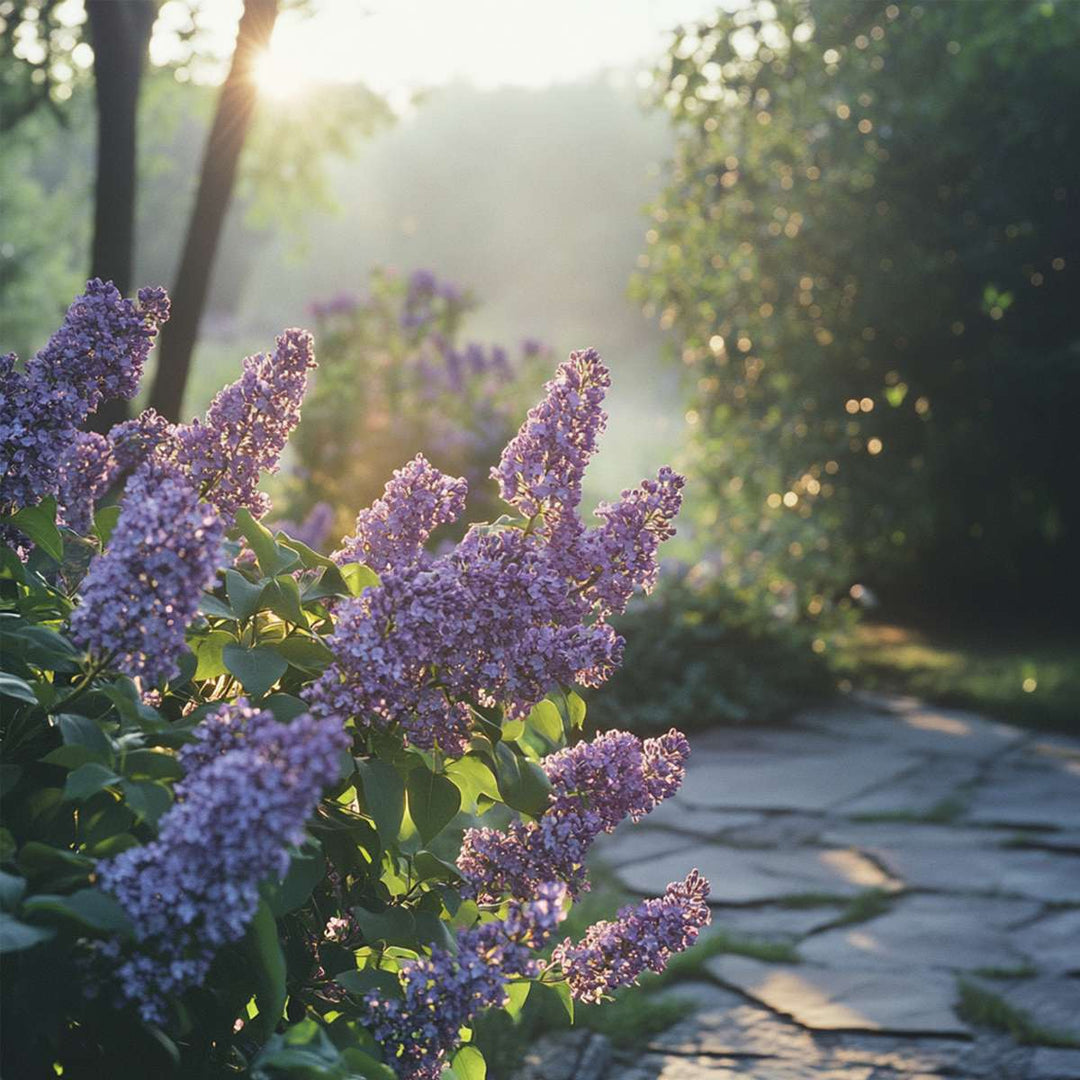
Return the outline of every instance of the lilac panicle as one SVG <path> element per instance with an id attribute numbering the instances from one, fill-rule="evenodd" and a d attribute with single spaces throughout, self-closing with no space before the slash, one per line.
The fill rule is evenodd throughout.
<path id="1" fill-rule="evenodd" d="M 152 459 L 133 475 L 126 486 L 122 510 L 105 553 L 93 559 L 83 584 L 81 603 L 70 618 L 73 639 L 97 657 L 115 656 L 118 669 L 153 684 L 175 676 L 186 627 L 196 613 L 202 591 L 213 582 L 225 525 L 211 507 L 201 502 L 187 478 L 174 466 Z"/>
<path id="2" fill-rule="evenodd" d="M 712 919 L 707 902 L 710 884 L 695 868 L 684 881 L 669 884 L 663 896 L 620 909 L 616 920 L 595 923 L 577 945 L 566 939 L 555 948 L 551 966 L 561 966 L 574 999 L 595 1004 L 620 987 L 631 985 L 647 969 L 660 974 L 672 955 L 688 948 Z"/>
<path id="3" fill-rule="evenodd" d="M 646 480 L 636 489 L 624 491 L 618 503 L 601 504 L 594 513 L 604 521 L 601 527 L 590 532 L 586 541 L 591 566 L 589 594 L 598 610 L 606 615 L 623 612 L 635 589 L 649 593 L 655 585 L 658 573 L 657 553 L 661 544 L 674 535 L 673 521 L 680 509 L 685 478 L 664 466 L 654 480 Z"/>
<path id="4" fill-rule="evenodd" d="M 270 509 L 270 499 L 257 488 L 262 471 L 274 472 L 289 435 L 299 419 L 301 403 L 307 387 L 307 372 L 315 367 L 313 339 L 309 332 L 289 328 L 278 338 L 274 354 L 258 354 L 244 359 L 242 377 L 218 393 L 203 419 L 176 428 L 178 443 L 175 459 L 191 477 L 202 497 L 207 499 L 230 519 L 242 506 L 259 518 Z"/>
<path id="5" fill-rule="evenodd" d="M 526 898 L 541 880 L 562 880 L 574 897 L 588 887 L 584 863 L 590 846 L 599 834 L 612 831 L 623 819 L 639 820 L 676 791 L 684 776 L 689 747 L 684 736 L 673 729 L 664 736 L 643 741 L 630 733 L 614 730 L 548 756 L 542 766 L 552 785 L 547 810 L 536 822 L 513 822 L 505 832 L 490 828 L 466 829 L 458 859 L 459 870 L 482 902 L 494 902 L 506 895 Z"/>
<path id="6" fill-rule="evenodd" d="M 318 802 L 323 786 L 337 777 L 340 753 L 349 740 L 336 718 L 317 720 L 305 714 L 284 725 L 240 699 L 208 716 L 196 730 L 197 742 L 180 754 L 188 773 L 175 789 L 176 803 L 161 819 L 158 838 L 147 845 L 131 848 L 98 865 L 99 886 L 118 900 L 135 925 L 132 948 L 113 940 L 101 948 L 121 997 L 136 1004 L 145 1021 L 161 1023 L 168 1017 L 167 999 L 203 981 L 219 948 L 242 937 L 259 904 L 259 884 L 268 878 L 281 879 L 289 868 L 288 846 L 302 842 L 305 823 Z"/>
<path id="7" fill-rule="evenodd" d="M 62 457 L 59 469 L 57 495 L 61 522 L 69 528 L 84 535 L 90 533 L 96 503 L 127 474 L 134 471 L 153 453 L 171 440 L 172 426 L 153 409 L 147 409 L 136 418 L 115 425 L 106 437 L 94 432 L 78 432 Z"/>
<path id="8" fill-rule="evenodd" d="M 57 492 L 59 463 L 80 427 L 105 399 L 134 397 L 145 361 L 161 324 L 168 318 L 169 302 L 163 289 L 147 288 L 139 291 L 137 302 L 123 298 L 113 284 L 94 279 L 88 282 L 85 293 L 73 301 L 59 330 L 21 372 L 15 370 L 13 354 L 0 363 L 0 511 L 5 512 L 35 503 Z"/>
<path id="9" fill-rule="evenodd" d="M 564 915 L 564 888 L 547 882 L 539 886 L 531 902 L 512 904 L 506 918 L 459 932 L 457 956 L 436 946 L 430 956 L 404 963 L 398 974 L 402 996 L 386 996 L 373 991 L 365 995 L 366 1025 L 383 1048 L 385 1059 L 401 1080 L 439 1080 L 447 1054 L 460 1043 L 460 1030 L 486 1008 L 504 1006 L 508 999 L 506 984 L 510 978 L 534 978 L 540 971 L 532 952 L 543 947 Z"/>
<path id="10" fill-rule="evenodd" d="M 518 433 L 504 450 L 499 465 L 492 468 L 492 478 L 498 481 L 501 497 L 528 519 L 544 513 L 548 527 L 554 528 L 558 522 L 572 514 L 581 501 L 582 477 L 606 423 L 606 415 L 601 407 L 611 376 L 595 349 L 570 353 L 570 359 L 560 365 L 554 378 L 546 385 L 546 397 L 532 409 Z"/>
<path id="11" fill-rule="evenodd" d="M 421 454 L 395 471 L 382 496 L 357 515 L 354 534 L 343 541 L 342 548 L 332 556 L 337 563 L 362 562 L 380 575 L 393 567 L 408 565 L 421 557 L 424 545 L 438 526 L 456 521 L 464 509 L 467 492 L 466 480 L 448 476 L 432 466 Z"/>

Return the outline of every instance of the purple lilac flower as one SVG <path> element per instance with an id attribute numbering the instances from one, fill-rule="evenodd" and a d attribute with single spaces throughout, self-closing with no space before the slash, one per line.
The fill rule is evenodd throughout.
<path id="1" fill-rule="evenodd" d="M 636 489 L 624 491 L 619 502 L 601 504 L 594 513 L 604 521 L 600 528 L 590 531 L 587 542 L 592 570 L 588 592 L 598 610 L 606 615 L 623 612 L 635 588 L 650 593 L 658 577 L 657 555 L 660 545 L 676 533 L 672 523 L 680 508 L 685 479 L 667 466 L 659 471 L 656 480 L 646 480 Z"/>
<path id="2" fill-rule="evenodd" d="M 130 849 L 98 865 L 99 885 L 118 900 L 134 923 L 134 949 L 113 941 L 102 947 L 103 958 L 110 961 L 119 994 L 137 1005 L 144 1020 L 161 1024 L 167 1017 L 167 999 L 203 981 L 219 948 L 241 938 L 259 903 L 259 883 L 269 878 L 282 879 L 289 866 L 288 846 L 302 842 L 305 822 L 318 802 L 323 786 L 337 776 L 340 751 L 348 744 L 344 730 L 335 718 L 316 720 L 306 713 L 287 724 L 278 723 L 269 712 L 255 712 L 241 699 L 206 718 L 197 732 L 197 749 L 182 756 L 189 773 L 175 788 L 176 804 L 162 817 L 157 841 Z"/>
<path id="3" fill-rule="evenodd" d="M 278 339 L 274 354 L 257 354 L 244 360 L 242 378 L 220 391 L 211 404 L 204 419 L 176 428 L 179 444 L 175 459 L 193 479 L 201 494 L 229 518 L 244 506 L 257 518 L 269 511 L 270 499 L 256 489 L 263 471 L 274 472 L 289 435 L 299 419 L 301 403 L 307 387 L 307 371 L 315 367 L 312 336 L 306 331 L 288 328 Z"/>
<path id="4" fill-rule="evenodd" d="M 528 897 L 539 881 L 556 880 L 564 882 L 575 897 L 588 887 L 584 863 L 590 846 L 599 834 L 612 831 L 625 818 L 638 821 L 678 789 L 684 777 L 689 748 L 684 735 L 673 729 L 664 736 L 643 741 L 628 732 L 610 731 L 545 758 L 543 768 L 552 785 L 548 808 L 536 822 L 513 822 L 505 832 L 489 828 L 466 829 L 458 862 L 458 868 L 482 902 L 496 902 L 506 895 Z"/>
<path id="5" fill-rule="evenodd" d="M 345 538 L 341 549 L 332 556 L 337 563 L 362 562 L 381 575 L 392 568 L 409 565 L 421 557 L 424 545 L 439 525 L 455 522 L 464 510 L 468 484 L 462 479 L 447 476 L 434 467 L 420 454 L 415 459 L 394 472 L 392 479 L 386 484 L 381 498 L 357 515 L 354 535 Z"/>
<path id="6" fill-rule="evenodd" d="M 560 520 L 572 514 L 581 501 L 581 488 L 584 471 L 606 424 L 606 415 L 601 406 L 606 390 L 610 385 L 610 375 L 595 349 L 571 353 L 569 360 L 560 365 L 554 378 L 546 385 L 546 398 L 530 411 L 519 432 L 504 450 L 499 465 L 492 468 L 492 477 L 498 481 L 502 498 L 528 519 L 544 513 L 547 526 L 553 529 Z"/>
<path id="7" fill-rule="evenodd" d="M 122 510 L 105 553 L 94 558 L 84 581 L 81 604 L 70 617 L 73 639 L 99 657 L 117 655 L 117 666 L 128 675 L 142 677 L 151 684 L 173 677 L 177 671 L 177 657 L 183 645 L 185 629 L 197 610 L 200 594 L 214 579 L 225 525 L 215 512 L 201 501 L 188 479 L 174 466 L 152 459 L 133 475 L 126 486 Z"/>
<path id="8" fill-rule="evenodd" d="M 86 292 L 70 305 L 63 324 L 45 347 L 27 363 L 24 372 L 16 372 L 14 354 L 0 360 L 3 393 L 0 402 L 0 510 L 5 511 L 35 504 L 58 491 L 60 461 L 84 421 L 105 399 L 134 397 L 146 358 L 160 325 L 168 318 L 169 302 L 163 289 L 141 289 L 137 302 L 123 298 L 113 284 L 94 279 L 87 283 Z"/>
<path id="9" fill-rule="evenodd" d="M 106 436 L 91 432 L 78 432 L 62 457 L 58 474 L 58 500 L 61 522 L 71 529 L 84 535 L 88 534 L 92 526 L 95 504 L 126 475 L 136 469 L 172 437 L 172 425 L 152 409 L 147 409 L 137 418 L 115 425 Z"/>
<path id="10" fill-rule="evenodd" d="M 404 964 L 398 974 L 402 997 L 387 997 L 371 991 L 364 999 L 369 1030 L 384 1049 L 385 1059 L 401 1080 L 438 1080 L 446 1057 L 460 1042 L 460 1028 L 469 1024 L 484 1008 L 504 1006 L 508 999 L 506 984 L 512 978 L 534 978 L 540 971 L 533 952 L 543 947 L 564 915 L 562 886 L 546 883 L 538 887 L 535 900 L 511 905 L 507 917 L 458 934 L 458 955 L 436 947 L 429 956 Z"/>
<path id="11" fill-rule="evenodd" d="M 580 943 L 562 941 L 554 950 L 551 966 L 561 966 L 573 997 L 589 1003 L 598 1002 L 618 988 L 630 985 L 647 969 L 660 974 L 672 955 L 688 948 L 712 919 L 707 902 L 710 886 L 695 868 L 684 881 L 669 884 L 663 896 L 621 909 L 615 921 L 598 922 L 590 928 Z"/>

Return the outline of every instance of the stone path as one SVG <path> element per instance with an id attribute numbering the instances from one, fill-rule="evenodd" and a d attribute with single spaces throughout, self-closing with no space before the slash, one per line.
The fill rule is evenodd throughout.
<path id="1" fill-rule="evenodd" d="M 688 1017 L 632 1055 L 600 1053 L 594 1036 L 582 1032 L 564 1058 L 565 1080 L 1047 1080 L 1080 1080 L 1080 1049 L 1024 1044 L 957 1011 L 960 980 L 1029 1016 L 1042 1043 L 1051 1031 L 1080 1041 L 1080 739 L 1044 736 L 906 699 L 865 696 L 851 706 L 811 712 L 786 729 L 725 729 L 698 736 L 684 790 L 649 819 L 610 838 L 599 854 L 630 892 L 655 895 L 695 864 L 712 881 L 713 933 L 726 936 L 726 946 L 702 964 L 700 979 L 664 990 L 687 1003 Z M 781 964 L 762 959 L 761 943 L 786 943 L 795 951 Z M 564 1080 L 553 1065 L 537 1073 L 546 1080 Z"/>

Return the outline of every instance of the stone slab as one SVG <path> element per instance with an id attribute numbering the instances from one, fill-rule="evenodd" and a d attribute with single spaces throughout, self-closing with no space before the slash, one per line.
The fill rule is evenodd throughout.
<path id="1" fill-rule="evenodd" d="M 710 902 L 718 904 L 751 904 L 811 893 L 842 897 L 849 897 L 870 888 L 897 888 L 898 883 L 880 870 L 876 864 L 859 853 L 848 849 L 797 849 L 789 851 L 765 851 L 733 849 L 712 845 L 630 864 L 617 869 L 617 875 L 624 885 L 633 892 L 660 895 L 671 881 L 683 878 L 691 867 L 696 866 L 712 885 Z"/>
<path id="2" fill-rule="evenodd" d="M 993 849 L 1008 845 L 1015 833 L 991 828 L 890 821 L 868 822 L 841 821 L 829 825 L 821 832 L 821 840 L 824 844 L 841 846 L 845 845 L 869 850 L 892 847 L 907 848 L 984 848 Z"/>
<path id="3" fill-rule="evenodd" d="M 709 838 L 732 829 L 757 824 L 764 820 L 764 814 L 751 811 L 733 811 L 713 810 L 691 806 L 677 797 L 665 801 L 639 823 L 642 828 L 660 827 L 690 834 L 700 838 Z"/>
<path id="4" fill-rule="evenodd" d="M 1080 829 L 1080 762 L 1071 758 L 1034 750 L 1017 759 L 1025 764 L 1008 764 L 994 770 L 974 794 L 965 816 L 967 821 L 1000 825 L 1054 829 Z"/>
<path id="5" fill-rule="evenodd" d="M 960 800 L 963 787 L 976 779 L 979 769 L 979 763 L 954 756 L 944 756 L 934 760 L 930 760 L 897 779 L 836 806 L 834 812 L 848 816 L 868 814 L 929 814 L 948 800 Z"/>
<path id="6" fill-rule="evenodd" d="M 915 967 L 967 970 L 985 967 L 1014 968 L 1023 967 L 1027 958 L 1012 941 L 1009 928 L 1038 914 L 1039 904 L 1026 901 L 967 898 L 961 903 L 950 897 L 918 895 L 900 898 L 891 910 L 868 922 L 838 928 L 808 937 L 800 946 L 800 954 L 807 960 L 844 971 L 863 968 L 893 970 Z"/>
<path id="7" fill-rule="evenodd" d="M 1073 908 L 1049 913 L 1042 918 L 1027 924 L 1015 932 L 1013 938 L 1016 948 L 1025 954 L 1040 970 L 1049 974 L 1080 974 L 1080 908 Z"/>
<path id="8" fill-rule="evenodd" d="M 810 933 L 833 922 L 844 911 L 841 905 L 787 908 L 779 905 L 766 905 L 749 907 L 725 907 L 715 908 L 713 914 L 713 926 L 730 934 L 773 941 L 795 942 Z"/>
<path id="9" fill-rule="evenodd" d="M 953 893 L 1016 896 L 1051 902 L 1080 902 L 1080 858 L 1038 850 L 950 846 L 927 847 L 875 844 L 866 847 L 891 873 L 911 888 Z"/>
<path id="10" fill-rule="evenodd" d="M 605 863 L 616 867 L 640 860 L 654 858 L 694 847 L 694 838 L 667 830 L 632 828 L 627 830 L 620 829 L 615 835 L 599 840 L 594 847 L 595 856 Z"/>
<path id="11" fill-rule="evenodd" d="M 1080 1080 L 1080 1049 L 1037 1047 L 1032 1057 L 1030 1072 L 1030 1080 Z"/>
<path id="12" fill-rule="evenodd" d="M 941 972 L 922 970 L 911 972 L 879 971 L 839 971 L 810 965 L 786 966 L 765 964 L 745 957 L 721 956 L 708 962 L 708 969 L 717 979 L 808 1028 L 819 1031 L 867 1031 L 969 1037 L 971 1031 L 955 1014 L 956 987 L 952 976 Z"/>
<path id="13" fill-rule="evenodd" d="M 852 798 L 906 772 L 919 762 L 911 755 L 882 753 L 880 747 L 839 746 L 833 753 L 812 755 L 780 755 L 756 751 L 743 753 L 736 752 L 690 767 L 681 793 L 686 802 L 702 807 L 732 809 L 766 809 L 820 812 Z"/>
<path id="14" fill-rule="evenodd" d="M 999 983 L 994 988 L 1009 1004 L 1028 1013 L 1038 1025 L 1080 1041 L 1080 980 L 1062 977 L 1051 976 L 1016 981 L 1006 986 Z"/>

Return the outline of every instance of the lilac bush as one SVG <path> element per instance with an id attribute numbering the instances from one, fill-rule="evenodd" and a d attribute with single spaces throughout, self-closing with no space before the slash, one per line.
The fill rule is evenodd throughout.
<path id="1" fill-rule="evenodd" d="M 603 400 L 611 375 L 594 349 L 572 353 L 490 470 L 503 512 L 432 550 L 432 541 L 468 514 L 469 482 L 416 455 L 397 470 L 328 557 L 315 550 L 331 515 L 323 508 L 291 532 L 261 524 L 272 508 L 259 479 L 278 465 L 314 363 L 311 335 L 288 329 L 272 353 L 252 357 L 201 419 L 175 426 L 149 411 L 101 436 L 76 429 L 101 394 L 126 391 L 168 301 L 151 289 L 135 307 L 95 283 L 50 347 L 49 387 L 78 387 L 33 401 L 56 452 L 48 477 L 19 427 L 3 482 L 42 556 L 6 551 L 0 563 L 5 675 L 5 782 L 22 813 L 6 819 L 17 860 L 5 862 L 5 1021 L 4 1075 L 92 1069 L 99 1075 L 308 1076 L 432 1080 L 467 1051 L 459 1048 L 485 1010 L 515 1010 L 533 986 L 591 1004 L 663 965 L 708 923 L 707 884 L 698 874 L 560 943 L 558 925 L 587 887 L 590 846 L 625 821 L 637 822 L 680 788 L 690 748 L 678 730 L 645 740 L 619 730 L 583 738 L 585 707 L 574 686 L 600 687 L 619 664 L 623 643 L 609 621 L 635 592 L 653 588 L 660 545 L 673 534 L 683 480 L 667 468 L 584 520 L 582 479 L 605 425 Z M 417 339 L 464 298 L 430 277 L 413 279 L 394 332 Z M 450 382 L 507 364 L 499 352 L 467 349 L 441 355 Z M 48 380 L 6 365 L 5 391 Z M 32 980 L 55 969 L 64 992 L 40 995 Z M 50 520 L 52 503 L 22 504 L 29 495 L 56 497 L 61 529 Z"/>

